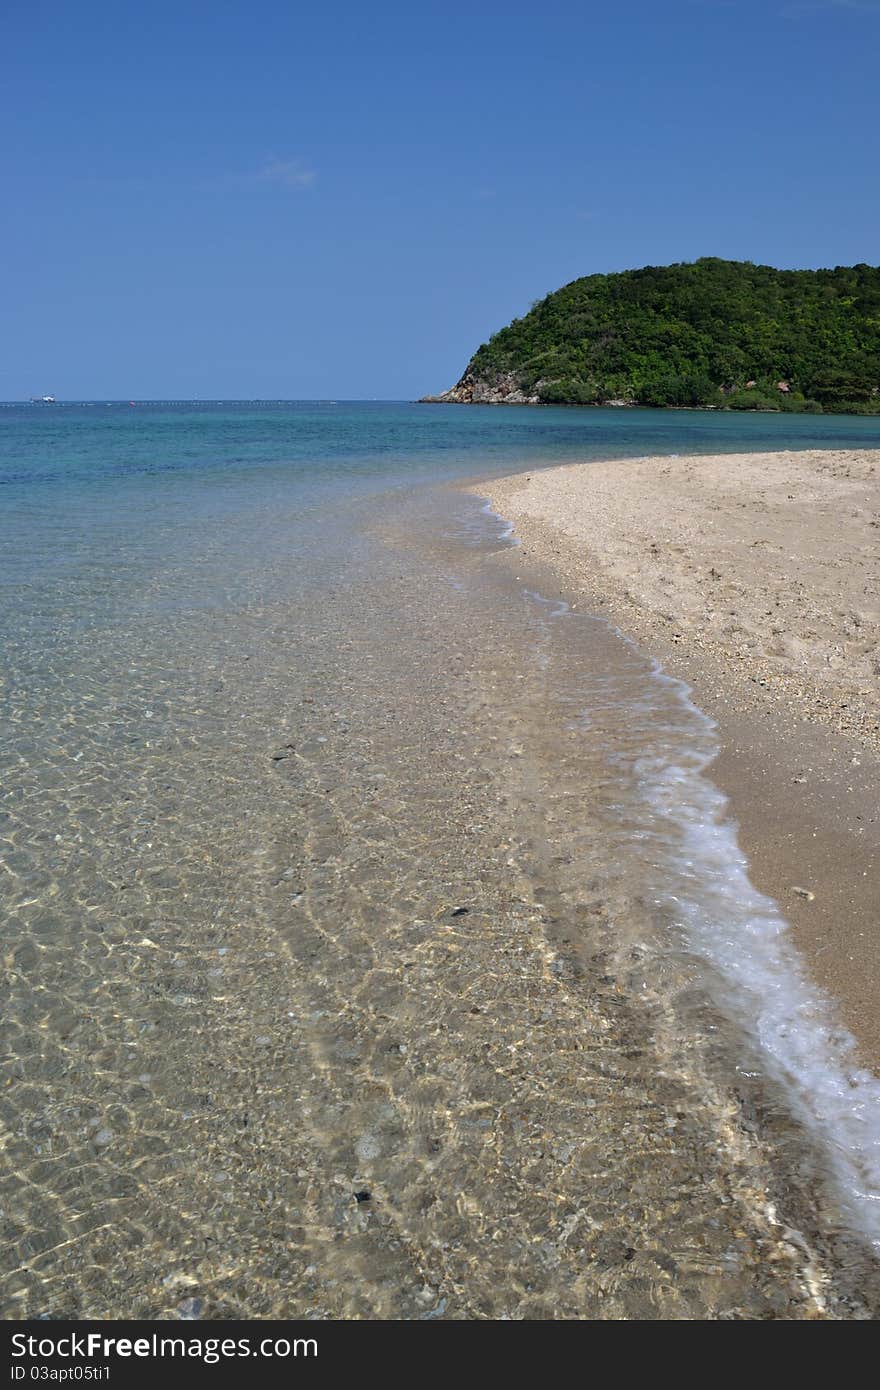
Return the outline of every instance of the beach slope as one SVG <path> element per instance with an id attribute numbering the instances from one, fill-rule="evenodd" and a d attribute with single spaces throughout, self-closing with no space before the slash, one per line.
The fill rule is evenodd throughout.
<path id="1" fill-rule="evenodd" d="M 568 466 L 496 480 L 488 489 L 492 506 L 515 525 L 525 558 L 547 565 L 565 596 L 606 616 L 692 686 L 698 702 L 718 723 L 721 751 L 711 773 L 729 796 L 756 885 L 779 901 L 817 980 L 840 999 L 845 1020 L 873 1065 L 880 1063 L 880 933 L 876 913 L 880 843 L 876 791 L 880 774 L 880 450 L 812 451 L 642 458 Z"/>

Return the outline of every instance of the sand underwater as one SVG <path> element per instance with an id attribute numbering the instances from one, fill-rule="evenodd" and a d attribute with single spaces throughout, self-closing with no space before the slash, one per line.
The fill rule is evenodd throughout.
<path id="1" fill-rule="evenodd" d="M 494 497 L 492 478 L 586 457 L 780 449 L 773 422 L 609 421 L 610 412 L 490 412 L 492 422 L 450 423 L 442 407 L 362 409 L 323 420 L 318 411 L 155 412 L 136 435 L 118 416 L 65 424 L 68 474 L 53 478 L 48 440 L 28 438 L 34 473 L 9 477 L 21 543 L 4 570 L 4 824 L 3 1316 L 7 1317 L 728 1318 L 867 1318 L 878 1306 L 880 1087 L 785 921 L 788 908 L 754 880 L 711 766 L 722 735 L 681 681 L 590 606 Z M 789 423 L 829 434 L 794 447 L 876 448 L 864 421 Z M 209 434 L 235 466 L 152 467 Z M 126 469 L 91 469 L 97 448 Z"/>

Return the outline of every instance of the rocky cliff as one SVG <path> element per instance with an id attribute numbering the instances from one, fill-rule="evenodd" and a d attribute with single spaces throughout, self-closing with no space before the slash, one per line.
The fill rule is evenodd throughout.
<path id="1" fill-rule="evenodd" d="M 514 374 L 501 372 L 489 377 L 478 377 L 469 368 L 455 385 L 443 393 L 421 397 L 421 403 L 490 404 L 539 404 L 542 398 L 537 394 L 524 392 Z"/>

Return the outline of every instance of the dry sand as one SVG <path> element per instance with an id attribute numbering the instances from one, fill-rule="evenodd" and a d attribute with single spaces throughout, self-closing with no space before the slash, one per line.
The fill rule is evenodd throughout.
<path id="1" fill-rule="evenodd" d="M 525 555 L 550 565 L 559 577 L 561 592 L 611 619 L 692 686 L 699 705 L 718 722 L 722 750 L 712 774 L 729 796 L 757 886 L 778 900 L 818 981 L 840 1000 L 843 1019 L 857 1036 L 864 1059 L 880 1069 L 880 917 L 878 913 L 880 732 L 880 450 L 831 451 L 647 458 L 569 466 L 496 480 L 488 489 L 494 509 L 514 523 Z"/>

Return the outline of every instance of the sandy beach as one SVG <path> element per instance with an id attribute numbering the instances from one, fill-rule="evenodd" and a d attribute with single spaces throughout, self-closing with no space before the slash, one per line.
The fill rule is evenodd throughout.
<path id="1" fill-rule="evenodd" d="M 755 884 L 779 902 L 816 980 L 836 997 L 866 1061 L 880 1065 L 880 1026 L 876 1008 L 880 979 L 876 912 L 880 833 L 875 803 L 880 749 L 880 450 L 809 450 L 796 452 L 647 458 L 569 466 L 499 479 L 489 489 L 492 506 L 515 525 L 525 558 L 549 565 L 565 598 L 603 614 L 692 686 L 699 705 L 718 722 L 722 750 L 711 773 L 730 798 Z"/>

